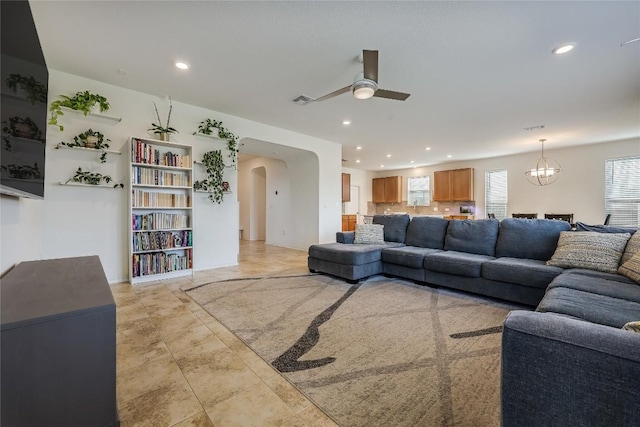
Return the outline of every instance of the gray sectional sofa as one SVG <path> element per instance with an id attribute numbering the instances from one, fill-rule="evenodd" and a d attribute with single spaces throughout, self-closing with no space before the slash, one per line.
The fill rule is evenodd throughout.
<path id="1" fill-rule="evenodd" d="M 384 243 L 375 245 L 353 244 L 354 232 L 337 233 L 337 243 L 313 245 L 309 248 L 308 269 L 340 277 L 352 282 L 377 274 L 391 275 L 431 286 L 442 286 L 502 299 L 536 307 L 534 311 L 519 310 L 510 312 L 504 323 L 502 347 L 502 426 L 640 426 L 640 334 L 620 329 L 627 322 L 640 321 L 640 285 L 622 275 L 583 269 L 565 269 L 545 264 L 554 254 L 561 231 L 570 231 L 570 225 L 562 221 L 538 219 L 520 219 L 461 221 L 430 217 L 415 217 L 410 219 L 408 215 L 376 215 L 372 222 L 384 225 Z M 619 229 L 604 227 L 585 227 L 583 231 L 635 233 L 636 229 Z"/>

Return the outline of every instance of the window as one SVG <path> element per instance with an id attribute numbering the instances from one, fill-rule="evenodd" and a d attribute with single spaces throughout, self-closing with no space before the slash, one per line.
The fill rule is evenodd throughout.
<path id="1" fill-rule="evenodd" d="M 485 171 L 485 211 L 486 215 L 490 214 L 494 214 L 496 219 L 501 220 L 507 218 L 507 170 L 496 170 L 492 171 Z"/>
<path id="2" fill-rule="evenodd" d="M 420 177 L 408 177 L 408 204 L 415 206 L 429 206 L 431 198 L 430 191 L 430 176 L 424 176 Z"/>
<path id="3" fill-rule="evenodd" d="M 640 224 L 640 156 L 606 160 L 605 167 L 605 214 L 611 214 L 609 225 L 638 227 Z"/>

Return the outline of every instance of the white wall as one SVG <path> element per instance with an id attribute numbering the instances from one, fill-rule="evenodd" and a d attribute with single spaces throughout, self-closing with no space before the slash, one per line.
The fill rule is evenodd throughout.
<path id="1" fill-rule="evenodd" d="M 152 101 L 156 101 L 163 122 L 168 111 L 168 101 L 155 96 L 56 71 L 50 69 L 49 102 L 57 99 L 59 94 L 71 95 L 78 91 L 87 90 L 106 96 L 111 104 L 109 115 L 123 117 L 120 123 L 68 113 L 58 119 L 65 127 L 64 133 L 50 125 L 47 130 L 47 155 L 45 169 L 45 197 L 42 201 L 2 197 L 1 272 L 5 271 L 19 261 L 99 254 L 109 282 L 126 280 L 128 268 L 127 228 L 129 223 L 126 190 L 61 186 L 56 183 L 68 179 L 79 165 L 109 175 L 120 182 L 126 174 L 127 156 L 110 156 L 106 164 L 100 165 L 88 152 L 52 149 L 59 141 L 72 141 L 73 136 L 89 128 L 103 132 L 111 141 L 111 149 L 120 150 L 131 136 L 149 136 L 146 130 L 156 121 Z M 310 173 L 329 177 L 320 181 L 312 204 L 316 209 L 306 226 L 312 230 L 303 240 L 331 241 L 340 225 L 339 221 L 341 150 L 338 144 L 174 101 L 171 125 L 181 131 L 172 140 L 194 146 L 194 156 L 200 156 L 207 150 L 223 148 L 225 143 L 201 139 L 190 135 L 204 118 L 216 118 L 237 135 L 277 142 L 282 145 L 301 148 L 315 153 L 317 165 Z M 203 193 L 194 196 L 194 265 L 196 269 L 209 268 L 237 263 L 238 241 L 238 204 L 235 191 L 220 205 L 211 203 Z M 227 168 L 225 176 L 233 191 L 237 186 L 237 171 Z M 299 241 L 292 241 L 291 245 L 300 245 Z M 301 185 L 309 182 L 302 178 Z M 292 178 L 300 178 L 297 172 Z"/>
<path id="2" fill-rule="evenodd" d="M 368 203 L 370 203 L 372 199 L 372 179 L 376 176 L 373 172 L 343 167 L 342 170 L 343 173 L 349 173 L 350 175 L 351 186 L 358 186 L 360 189 L 360 198 L 358 210 L 362 215 L 368 214 Z"/>
<path id="3" fill-rule="evenodd" d="M 523 173 L 527 170 L 533 168 L 540 152 L 469 161 L 453 162 L 435 166 L 380 172 L 374 173 L 375 177 L 399 175 L 403 176 L 403 200 L 407 200 L 407 178 L 411 176 L 433 175 L 433 171 L 471 167 L 475 168 L 474 187 L 476 211 L 476 218 L 485 218 L 484 205 L 485 200 L 484 187 L 484 175 L 486 170 L 506 169 L 508 173 L 508 214 L 516 212 L 537 212 L 541 218 L 546 213 L 574 213 L 574 220 L 601 225 L 605 217 L 604 208 L 605 160 L 628 156 L 640 155 L 640 138 L 553 150 L 545 149 L 545 155 L 558 161 L 562 168 L 562 174 L 555 183 L 544 187 L 535 186 L 529 183 Z M 370 191 L 367 197 L 371 198 Z"/>

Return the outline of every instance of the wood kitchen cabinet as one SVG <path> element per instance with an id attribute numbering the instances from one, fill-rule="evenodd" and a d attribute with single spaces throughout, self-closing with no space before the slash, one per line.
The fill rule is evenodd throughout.
<path id="1" fill-rule="evenodd" d="M 342 202 L 350 202 L 350 192 L 351 194 L 350 185 L 350 174 L 346 173 L 342 173 Z"/>
<path id="2" fill-rule="evenodd" d="M 463 169 L 447 170 L 434 172 L 434 186 L 433 201 L 474 201 L 474 168 L 465 168 Z"/>
<path id="3" fill-rule="evenodd" d="M 393 177 L 377 178 L 372 179 L 372 203 L 402 203 L 402 176 L 391 176 Z"/>
<path id="4" fill-rule="evenodd" d="M 342 231 L 355 231 L 357 216 L 355 215 L 342 215 Z"/>

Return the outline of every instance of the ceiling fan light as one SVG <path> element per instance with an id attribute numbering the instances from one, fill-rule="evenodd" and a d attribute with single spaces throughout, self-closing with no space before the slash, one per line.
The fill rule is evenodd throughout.
<path id="1" fill-rule="evenodd" d="M 366 79 L 361 80 L 357 81 L 353 84 L 352 89 L 354 97 L 358 99 L 367 99 L 372 97 L 377 89 L 377 84 L 373 81 Z"/>

